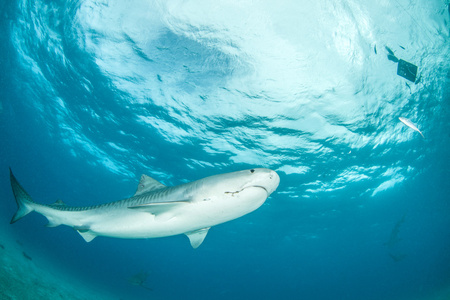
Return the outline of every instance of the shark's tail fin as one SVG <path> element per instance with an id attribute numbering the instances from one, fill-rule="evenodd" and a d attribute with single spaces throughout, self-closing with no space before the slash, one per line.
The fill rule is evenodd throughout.
<path id="1" fill-rule="evenodd" d="M 17 211 L 10 222 L 11 224 L 17 221 L 26 215 L 34 210 L 32 198 L 29 195 L 19 183 L 12 173 L 11 168 L 10 170 L 10 176 L 11 186 L 18 206 L 18 210 Z"/>

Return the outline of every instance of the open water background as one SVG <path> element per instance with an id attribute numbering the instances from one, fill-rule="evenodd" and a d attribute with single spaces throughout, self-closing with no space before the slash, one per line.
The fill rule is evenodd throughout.
<path id="1" fill-rule="evenodd" d="M 445 299 L 450 296 L 450 154 L 450 81 L 449 4 L 447 0 L 341 1 L 213 1 L 2 1 L 0 5 L 1 18 L 0 57 L 0 207 L 1 229 L 24 244 L 29 255 L 48 258 L 49 265 L 124 299 Z M 212 228 L 200 248 L 192 250 L 185 236 L 146 240 L 120 240 L 100 237 L 88 244 L 70 227 L 45 228 L 45 219 L 33 213 L 14 225 L 8 224 L 16 209 L 9 183 L 8 166 L 36 202 L 51 203 L 61 198 L 69 205 L 92 205 L 132 196 L 143 172 L 170 186 L 212 175 L 252 167 L 266 167 L 276 170 L 282 179 L 278 189 L 257 212 Z M 419 66 L 415 84 L 396 74 L 397 63 L 387 58 L 390 50 L 397 57 Z M 142 270 L 149 272 L 147 284 L 153 291 L 130 285 L 126 279 Z M 399 116 L 409 119 L 423 131 L 425 139 L 399 121 Z M 399 242 L 384 246 L 397 225 Z"/>

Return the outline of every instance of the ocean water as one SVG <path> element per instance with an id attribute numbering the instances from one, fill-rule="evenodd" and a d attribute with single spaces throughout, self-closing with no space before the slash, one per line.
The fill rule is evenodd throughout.
<path id="1" fill-rule="evenodd" d="M 450 299 L 450 9 L 448 0 L 316 1 L 91 1 L 1 0 L 0 87 L 0 299 L 256 299 L 441 300 Z M 192 250 L 186 235 L 137 241 L 99 237 L 88 244 L 70 227 L 45 228 L 46 219 L 34 212 L 11 226 L 9 222 L 17 209 L 10 186 L 8 166 L 36 202 L 50 204 L 61 198 L 67 205 L 80 206 L 99 204 L 129 197 L 135 192 L 140 175 L 145 173 L 170 186 L 217 174 L 261 166 L 276 170 L 282 180 L 278 188 L 257 211 L 211 229 L 202 246 Z M 396 74 L 400 59 L 418 67 L 414 81 Z M 411 120 L 424 137 L 398 120 L 399 116 Z M 144 273 L 142 286 L 129 279 Z"/>

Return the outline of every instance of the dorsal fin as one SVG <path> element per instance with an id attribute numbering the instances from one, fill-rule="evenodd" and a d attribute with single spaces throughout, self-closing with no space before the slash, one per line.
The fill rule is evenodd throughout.
<path id="1" fill-rule="evenodd" d="M 160 189 L 167 187 L 166 186 L 158 181 L 144 174 L 143 174 L 140 179 L 137 190 L 134 196 L 137 196 L 142 194 L 148 192 Z"/>
<path id="2" fill-rule="evenodd" d="M 59 199 L 54 203 L 52 204 L 54 205 L 58 205 L 63 206 L 67 205 L 61 200 Z"/>

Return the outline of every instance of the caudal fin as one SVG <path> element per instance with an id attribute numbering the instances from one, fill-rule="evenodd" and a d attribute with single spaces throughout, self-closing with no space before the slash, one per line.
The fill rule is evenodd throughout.
<path id="1" fill-rule="evenodd" d="M 18 206 L 18 210 L 17 211 L 11 220 L 11 224 L 17 221 L 26 215 L 34 210 L 32 203 L 33 204 L 34 203 L 29 195 L 19 183 L 13 174 L 11 168 L 10 169 L 10 177 L 11 185 L 15 198 L 16 202 Z"/>

